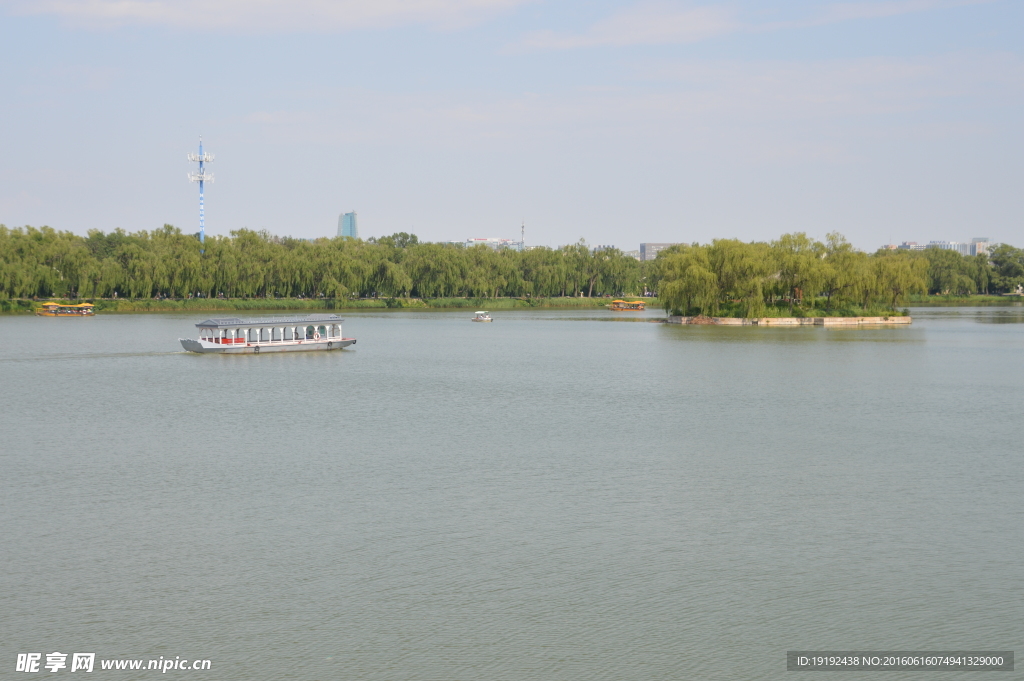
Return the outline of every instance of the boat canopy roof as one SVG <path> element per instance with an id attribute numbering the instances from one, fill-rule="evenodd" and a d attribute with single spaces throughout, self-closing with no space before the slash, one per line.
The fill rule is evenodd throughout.
<path id="1" fill-rule="evenodd" d="M 53 307 L 76 308 L 90 308 L 95 306 L 90 303 L 81 303 L 79 304 L 61 303 L 49 301 L 41 304 L 42 307 Z"/>
<path id="2" fill-rule="evenodd" d="M 208 319 L 195 325 L 200 328 L 214 328 L 221 329 L 225 328 L 268 327 L 296 324 L 340 323 L 344 319 L 334 314 L 306 314 L 308 315 L 270 316 L 250 319 L 232 318 L 226 318 Z"/>
<path id="3" fill-rule="evenodd" d="M 475 314 L 480 315 L 486 314 L 488 312 L 486 311 L 476 311 Z"/>

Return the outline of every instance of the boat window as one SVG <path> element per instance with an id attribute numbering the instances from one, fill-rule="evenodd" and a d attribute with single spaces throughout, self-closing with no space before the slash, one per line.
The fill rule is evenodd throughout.
<path id="1" fill-rule="evenodd" d="M 306 339 L 312 339 L 315 332 L 315 327 L 313 326 L 308 326 L 306 329 Z"/>
<path id="2" fill-rule="evenodd" d="M 326 326 L 319 326 L 318 329 L 319 332 L 322 338 L 327 336 L 327 330 Z"/>

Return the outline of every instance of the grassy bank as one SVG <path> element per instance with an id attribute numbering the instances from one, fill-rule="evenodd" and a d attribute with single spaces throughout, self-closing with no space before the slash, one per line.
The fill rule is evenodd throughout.
<path id="1" fill-rule="evenodd" d="M 847 306 L 835 307 L 828 311 L 821 307 L 795 307 L 791 309 L 788 303 L 767 304 L 762 312 L 753 316 L 761 318 L 804 318 L 827 317 L 874 317 L 897 316 L 909 314 L 907 310 L 894 310 L 887 306 L 881 306 L 864 308 Z M 725 318 L 746 318 L 742 303 L 726 303 L 721 305 L 717 313 L 709 316 Z M 818 303 L 824 303 L 819 299 Z M 681 316 L 690 316 L 694 314 Z"/>
<path id="2" fill-rule="evenodd" d="M 488 310 L 523 308 L 605 308 L 614 298 L 595 297 L 591 298 L 569 297 L 558 297 L 556 298 L 440 298 L 421 301 L 426 307 L 442 309 L 447 308 L 468 308 Z M 641 298 L 646 302 L 648 307 L 658 307 L 658 299 L 651 298 Z M 633 300 L 638 298 L 629 298 Z"/>
<path id="3" fill-rule="evenodd" d="M 143 299 L 134 300 L 126 299 L 87 299 L 81 300 L 57 302 L 92 302 L 97 313 L 183 312 L 244 311 L 273 310 L 320 311 L 340 309 L 331 304 L 336 301 L 304 299 L 189 299 L 181 300 L 165 299 L 161 300 Z M 42 301 L 20 300 L 0 300 L 0 314 L 32 314 Z M 388 307 L 383 300 L 346 301 L 346 307 L 357 308 L 361 307 L 378 308 Z"/>
<path id="4" fill-rule="evenodd" d="M 782 318 L 793 317 L 800 318 L 823 317 L 876 317 L 909 315 L 909 309 L 893 309 L 885 305 L 863 307 L 846 305 L 833 307 L 829 312 L 825 310 L 825 299 L 819 298 L 812 302 L 808 299 L 804 300 L 805 308 L 795 307 L 791 310 L 788 303 L 782 302 L 766 305 L 763 313 L 755 316 L 767 318 Z M 965 306 L 1024 305 L 1024 298 L 1016 296 L 982 295 L 962 296 L 911 295 L 905 305 L 917 307 L 942 306 Z M 722 304 L 718 313 L 712 316 L 731 318 L 744 318 L 743 304 L 731 302 Z"/>
<path id="5" fill-rule="evenodd" d="M 442 309 L 465 308 L 493 310 L 521 308 L 603 308 L 612 298 L 570 298 L 455 298 L 419 299 L 415 298 L 367 299 L 308 299 L 288 298 L 266 299 L 262 298 L 240 299 L 136 299 L 94 299 L 57 301 L 70 303 L 89 302 L 95 304 L 97 313 L 189 312 L 250 311 L 272 310 L 279 311 L 325 311 L 359 309 Z M 42 301 L 19 299 L 0 300 L 0 314 L 32 314 Z M 650 307 L 658 307 L 657 299 L 644 299 Z"/>
<path id="6" fill-rule="evenodd" d="M 413 298 L 341 299 L 279 298 L 215 299 L 91 299 L 59 300 L 68 303 L 90 302 L 95 304 L 97 313 L 191 312 L 302 311 L 324 311 L 370 309 L 474 309 L 497 310 L 527 308 L 555 308 L 602 309 L 614 298 L 599 297 L 511 298 L 446 298 L 424 299 Z M 1024 305 L 1024 298 L 1016 296 L 981 295 L 963 296 L 914 295 L 909 297 L 908 306 L 975 306 Z M 826 317 L 887 316 L 898 312 L 882 307 L 866 309 L 849 307 L 835 308 L 828 313 L 820 307 L 789 310 L 788 304 L 768 305 L 762 317 Z M 0 299 L 0 314 L 32 314 L 42 301 L 26 299 Z M 725 317 L 743 317 L 739 303 L 725 303 L 716 316 Z M 660 309 L 658 298 L 626 298 L 644 300 L 649 309 Z"/>
<path id="7" fill-rule="evenodd" d="M 911 295 L 908 304 L 912 306 L 982 306 L 1024 304 L 1024 296 L 980 295 L 956 296 L 952 295 Z"/>

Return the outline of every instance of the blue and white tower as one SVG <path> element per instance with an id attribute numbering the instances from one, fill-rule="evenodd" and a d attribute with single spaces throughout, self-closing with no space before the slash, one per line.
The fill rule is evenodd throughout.
<path id="1" fill-rule="evenodd" d="M 341 215 L 339 219 L 337 236 L 342 237 L 348 237 L 358 239 L 357 213 L 353 211 Z"/>
<path id="2" fill-rule="evenodd" d="M 199 227 L 200 225 L 199 238 L 202 245 L 205 241 L 204 210 L 204 182 L 213 182 L 215 177 L 204 168 L 204 163 L 212 162 L 214 159 L 213 155 L 204 153 L 201 137 L 200 137 L 198 154 L 190 153 L 187 157 L 190 162 L 198 162 L 199 166 L 197 172 L 192 172 L 188 174 L 189 181 L 198 182 L 199 186 Z M 202 248 L 201 253 L 206 251 Z"/>

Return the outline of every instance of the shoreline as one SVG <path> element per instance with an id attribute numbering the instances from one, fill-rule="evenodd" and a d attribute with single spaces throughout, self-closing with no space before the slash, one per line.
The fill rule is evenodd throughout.
<path id="1" fill-rule="evenodd" d="M 907 325 L 912 323 L 911 316 L 899 316 L 871 317 L 778 317 L 742 318 L 669 316 L 665 321 L 669 324 L 693 325 L 750 326 L 816 326 Z"/>
<path id="2" fill-rule="evenodd" d="M 554 298 L 442 298 L 435 299 L 395 298 L 357 299 L 353 300 L 285 298 L 267 299 L 165 299 L 161 300 L 143 299 L 82 299 L 75 302 L 93 302 L 97 314 L 188 312 L 205 313 L 209 312 L 320 311 L 404 309 L 422 310 L 435 309 L 486 309 L 491 310 L 543 308 L 582 309 L 604 309 L 613 298 L 560 297 Z M 8 299 L 0 301 L 0 315 L 31 315 L 45 300 Z M 658 307 L 657 298 L 639 298 L 652 308 Z M 66 302 L 54 298 L 53 302 Z"/>
<path id="3" fill-rule="evenodd" d="M 979 307 L 1024 305 L 1024 297 L 1017 295 L 987 295 L 965 296 L 937 296 L 909 296 L 904 305 L 910 307 Z"/>
<path id="4" fill-rule="evenodd" d="M 204 313 L 214 312 L 329 311 L 382 309 L 487 309 L 491 311 L 513 309 L 606 309 L 612 299 L 604 297 L 556 297 L 552 298 L 440 298 L 436 299 L 400 298 L 351 299 L 347 300 L 295 298 L 205 299 L 51 299 L 57 302 L 75 303 L 94 302 L 97 314 L 189 312 Z M 915 295 L 904 304 L 909 307 L 1009 307 L 1024 306 L 1024 298 L 1016 296 L 931 297 L 927 300 Z M 736 317 L 714 317 L 723 325 L 829 325 L 839 323 L 834 321 L 818 324 L 805 320 L 818 319 L 863 319 L 867 317 L 758 317 L 758 324 Z M 0 299 L 0 315 L 31 315 L 46 300 Z M 660 307 L 658 298 L 634 297 L 644 301 L 649 309 Z"/>

